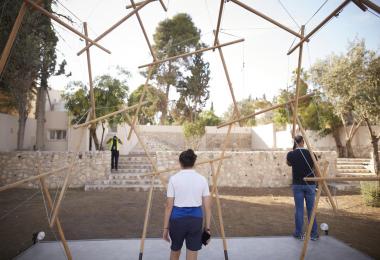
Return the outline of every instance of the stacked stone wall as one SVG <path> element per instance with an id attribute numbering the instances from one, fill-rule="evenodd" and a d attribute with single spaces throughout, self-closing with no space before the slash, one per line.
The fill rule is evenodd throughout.
<path id="1" fill-rule="evenodd" d="M 44 173 L 67 166 L 70 166 L 73 159 L 77 162 L 74 166 L 70 175 L 70 187 L 76 188 L 79 187 L 83 187 L 86 183 L 101 179 L 105 179 L 108 177 L 110 169 L 110 152 L 106 151 L 98 152 L 85 152 L 79 153 L 79 155 L 72 152 L 40 152 L 23 151 L 19 152 L 0 153 L 0 185 L 2 186 L 37 174 L 37 168 L 40 161 L 40 172 Z M 62 186 L 65 175 L 69 172 L 69 168 L 57 173 L 55 173 L 45 178 L 49 188 L 54 188 Z M 26 188 L 33 188 L 38 187 L 38 181 L 24 183 L 19 187 Z"/>

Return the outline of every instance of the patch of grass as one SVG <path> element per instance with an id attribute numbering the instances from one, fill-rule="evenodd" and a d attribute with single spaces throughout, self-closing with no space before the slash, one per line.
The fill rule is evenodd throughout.
<path id="1" fill-rule="evenodd" d="M 380 189 L 379 184 L 376 180 L 375 182 L 361 182 L 361 192 L 364 200 L 367 206 L 378 207 L 380 207 Z"/>

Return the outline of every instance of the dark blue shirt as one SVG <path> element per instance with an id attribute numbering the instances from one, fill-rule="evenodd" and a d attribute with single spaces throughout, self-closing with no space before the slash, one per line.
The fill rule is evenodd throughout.
<path id="1" fill-rule="evenodd" d="M 171 219 L 176 219 L 184 217 L 192 217 L 203 218 L 203 216 L 202 207 L 181 207 L 173 206 L 172 212 L 170 218 Z"/>
<path id="2" fill-rule="evenodd" d="M 298 148 L 289 152 L 287 155 L 287 160 L 290 165 L 291 165 L 292 169 L 292 184 L 295 185 L 315 185 L 315 182 L 309 181 L 307 182 L 302 179 L 305 177 L 314 177 L 314 164 L 309 151 L 306 149 L 302 148 Z"/>

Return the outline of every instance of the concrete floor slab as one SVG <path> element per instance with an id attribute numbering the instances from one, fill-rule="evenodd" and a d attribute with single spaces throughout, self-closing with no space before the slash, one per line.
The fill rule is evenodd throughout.
<path id="1" fill-rule="evenodd" d="M 298 259 L 302 248 L 303 242 L 290 237 L 262 237 L 228 238 L 228 253 L 230 259 L 247 260 L 256 259 L 291 260 Z M 114 239 L 112 240 L 88 240 L 68 241 L 74 260 L 113 260 L 138 259 L 140 243 L 140 239 Z M 330 236 L 324 236 L 318 241 L 310 241 L 306 259 L 310 260 L 317 259 L 331 260 L 335 259 L 342 260 L 367 260 L 371 258 L 362 253 L 357 250 Z M 60 243 L 54 242 L 41 242 L 28 249 L 16 258 L 18 260 L 54 260 L 66 259 L 63 249 Z M 169 259 L 169 244 L 161 239 L 147 239 L 145 243 L 144 255 L 143 259 L 165 260 Z M 198 259 L 224 259 L 224 257 L 221 239 L 213 239 L 212 243 L 200 251 Z M 185 259 L 185 250 L 183 247 L 181 259 Z"/>

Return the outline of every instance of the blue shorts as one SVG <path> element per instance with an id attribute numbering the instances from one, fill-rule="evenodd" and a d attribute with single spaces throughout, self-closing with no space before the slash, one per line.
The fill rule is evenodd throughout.
<path id="1" fill-rule="evenodd" d="M 202 230 L 203 218 L 193 217 L 180 217 L 182 218 L 170 219 L 169 226 L 169 234 L 172 242 L 171 247 L 171 251 L 176 251 L 181 250 L 184 240 L 186 241 L 186 249 L 193 251 L 197 251 L 201 249 L 202 245 Z"/>

